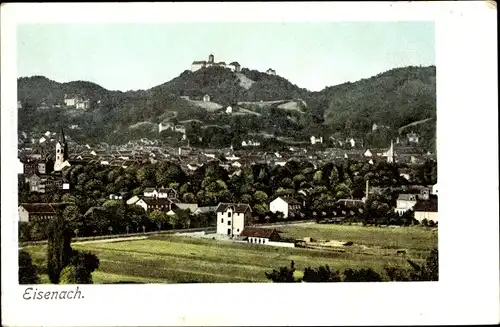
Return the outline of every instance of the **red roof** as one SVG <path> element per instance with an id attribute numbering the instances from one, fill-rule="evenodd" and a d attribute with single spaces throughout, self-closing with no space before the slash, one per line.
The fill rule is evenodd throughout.
<path id="1" fill-rule="evenodd" d="M 420 211 L 421 212 L 438 212 L 438 203 L 437 199 L 432 198 L 429 200 L 418 201 L 413 208 L 414 212 Z"/>
<path id="2" fill-rule="evenodd" d="M 62 202 L 60 203 L 22 203 L 21 202 L 20 207 L 22 207 L 31 214 L 55 214 L 57 209 L 64 206 L 73 203 L 68 203 Z"/>
<path id="3" fill-rule="evenodd" d="M 268 229 L 252 227 L 245 227 L 243 231 L 241 232 L 240 236 L 251 237 L 269 238 L 274 234 L 272 233 L 277 233 L 275 229 Z"/>

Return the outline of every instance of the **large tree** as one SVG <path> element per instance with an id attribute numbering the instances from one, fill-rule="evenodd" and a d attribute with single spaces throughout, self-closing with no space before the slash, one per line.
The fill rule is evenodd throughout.
<path id="1" fill-rule="evenodd" d="M 69 264 L 72 255 L 71 242 L 71 233 L 64 218 L 62 213 L 58 212 L 55 218 L 49 223 L 48 228 L 47 262 L 47 270 L 51 283 L 58 284 L 61 271 Z"/>

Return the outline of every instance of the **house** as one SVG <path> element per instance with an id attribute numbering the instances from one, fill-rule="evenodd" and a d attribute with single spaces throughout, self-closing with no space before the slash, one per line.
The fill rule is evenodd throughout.
<path id="1" fill-rule="evenodd" d="M 270 211 L 274 213 L 279 212 L 283 213 L 283 218 L 288 218 L 291 213 L 295 214 L 300 211 L 301 207 L 301 205 L 299 201 L 295 199 L 291 198 L 282 197 L 278 197 L 271 201 L 269 205 Z"/>
<path id="2" fill-rule="evenodd" d="M 210 102 L 210 96 L 207 94 L 206 93 L 203 97 L 203 101 L 206 102 Z"/>
<path id="3" fill-rule="evenodd" d="M 64 202 L 57 203 L 21 203 L 18 208 L 19 221 L 27 223 L 31 221 L 44 221 L 49 220 L 54 218 L 59 210 L 63 210 L 66 205 L 71 204 Z"/>
<path id="4" fill-rule="evenodd" d="M 317 143 L 323 143 L 323 137 L 319 137 L 311 136 L 310 139 L 311 144 L 313 145 Z"/>
<path id="5" fill-rule="evenodd" d="M 175 207 L 182 210 L 189 210 L 191 214 L 193 214 L 197 211 L 198 207 L 198 204 L 194 203 L 175 203 L 174 206 Z"/>
<path id="6" fill-rule="evenodd" d="M 366 157 L 372 157 L 372 154 L 370 150 L 368 148 L 368 151 L 367 149 L 363 155 Z"/>
<path id="7" fill-rule="evenodd" d="M 175 189 L 171 188 L 160 188 L 158 191 L 158 197 L 161 198 L 177 199 L 178 195 L 177 191 Z"/>
<path id="8" fill-rule="evenodd" d="M 414 133 L 411 133 L 407 134 L 407 139 L 409 143 L 415 143 L 415 144 L 419 143 L 419 138 L 418 134 Z"/>
<path id="9" fill-rule="evenodd" d="M 419 201 L 415 204 L 414 208 L 414 218 L 420 222 L 424 219 L 427 219 L 428 221 L 432 221 L 436 223 L 438 222 L 438 201 L 435 195 L 427 200 Z"/>
<path id="10" fill-rule="evenodd" d="M 145 188 L 143 193 L 144 197 L 149 198 L 165 198 L 176 199 L 177 197 L 177 192 L 175 189 L 171 188 L 158 188 L 160 189 L 152 188 Z"/>
<path id="11" fill-rule="evenodd" d="M 139 196 L 135 195 L 133 196 L 129 199 L 126 201 L 127 205 L 132 205 L 138 202 L 141 198 Z"/>
<path id="12" fill-rule="evenodd" d="M 269 68 L 266 72 L 267 74 L 272 75 L 276 75 L 276 71 L 273 69 Z"/>
<path id="13" fill-rule="evenodd" d="M 407 211 L 413 209 L 413 208 L 417 202 L 417 196 L 414 194 L 400 194 L 397 199 L 397 205 L 394 211 L 400 215 L 404 214 Z"/>
<path id="14" fill-rule="evenodd" d="M 158 190 L 157 190 L 154 188 L 145 188 L 143 193 L 144 197 L 153 198 L 157 198 L 158 196 Z"/>
<path id="15" fill-rule="evenodd" d="M 172 210 L 172 206 L 174 203 L 171 199 L 165 198 L 147 198 L 145 197 L 135 202 L 135 205 L 142 207 L 146 212 L 151 211 L 158 210 L 167 212 L 171 210 Z"/>
<path id="16" fill-rule="evenodd" d="M 436 184 L 432 186 L 432 192 L 431 190 L 432 195 L 433 195 L 437 196 L 438 194 L 438 185 L 436 182 Z"/>
<path id="17" fill-rule="evenodd" d="M 400 170 L 399 168 L 399 176 L 404 178 L 408 181 L 409 181 L 411 177 L 410 175 L 410 171 L 411 173 L 410 169 L 401 168 Z"/>
<path id="18" fill-rule="evenodd" d="M 124 197 L 120 194 L 110 194 L 109 197 L 110 200 L 122 200 L 123 198 Z"/>
<path id="19" fill-rule="evenodd" d="M 240 72 L 241 70 L 241 65 L 237 62 L 231 62 L 227 67 L 231 69 L 234 72 Z"/>
<path id="20" fill-rule="evenodd" d="M 193 213 L 194 215 L 210 213 L 215 213 L 217 209 L 217 206 L 206 206 L 202 207 L 198 207 Z"/>
<path id="21" fill-rule="evenodd" d="M 229 105 L 226 109 L 226 113 L 229 114 L 231 114 L 233 111 L 232 107 L 230 106 Z"/>
<path id="22" fill-rule="evenodd" d="M 220 203 L 217 207 L 216 211 L 217 213 L 217 234 L 226 235 L 230 237 L 237 236 L 242 232 L 245 226 L 249 221 L 251 217 L 252 211 L 249 205 L 247 204 Z"/>
<path id="23" fill-rule="evenodd" d="M 364 207 L 365 202 L 363 200 L 355 199 L 340 199 L 335 203 L 338 205 L 340 205 L 346 208 L 359 208 Z"/>
<path id="24" fill-rule="evenodd" d="M 29 192 L 43 193 L 52 192 L 58 190 L 70 190 L 69 182 L 60 176 L 50 175 L 43 175 L 35 173 L 28 177 L 26 181 L 29 185 Z"/>
<path id="25" fill-rule="evenodd" d="M 170 122 L 166 122 L 164 123 L 159 123 L 158 127 L 159 129 L 159 133 L 160 133 L 165 130 L 173 130 L 174 128 L 174 124 Z"/>
<path id="26" fill-rule="evenodd" d="M 276 229 L 270 229 L 251 227 L 245 227 L 240 235 L 240 239 L 241 238 L 247 241 L 247 243 L 260 244 L 267 244 L 270 242 L 280 242 L 280 236 Z"/>

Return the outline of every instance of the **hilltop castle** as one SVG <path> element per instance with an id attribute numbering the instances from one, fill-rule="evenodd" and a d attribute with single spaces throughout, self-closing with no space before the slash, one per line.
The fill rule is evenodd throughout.
<path id="1" fill-rule="evenodd" d="M 220 62 L 216 63 L 214 60 L 214 55 L 210 53 L 208 60 L 209 61 L 193 61 L 191 65 L 191 71 L 193 72 L 206 67 L 217 66 L 225 68 L 229 68 L 233 71 L 237 72 L 241 71 L 241 65 L 237 62 L 232 62 L 229 64 L 224 63 L 226 62 Z"/>

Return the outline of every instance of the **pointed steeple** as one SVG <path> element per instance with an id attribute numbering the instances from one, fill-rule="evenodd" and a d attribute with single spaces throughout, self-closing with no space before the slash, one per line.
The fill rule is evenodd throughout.
<path id="1" fill-rule="evenodd" d="M 66 143 L 64 132 L 62 126 L 60 128 L 59 138 L 58 136 L 58 142 L 62 144 Z"/>

